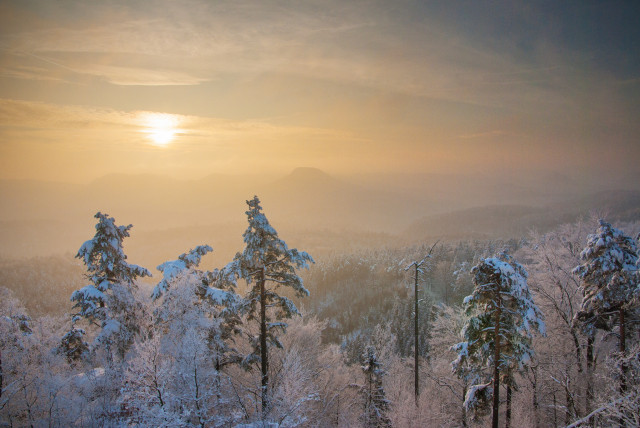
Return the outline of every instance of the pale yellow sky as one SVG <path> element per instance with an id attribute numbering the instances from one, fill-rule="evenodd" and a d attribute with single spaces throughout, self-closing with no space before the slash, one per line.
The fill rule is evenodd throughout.
<path id="1" fill-rule="evenodd" d="M 109 173 L 156 173 L 192 179 L 214 173 L 288 171 L 299 166 L 314 166 L 332 173 L 365 172 L 435 172 L 549 170 L 598 174 L 621 178 L 637 172 L 640 101 L 638 39 L 633 10 L 599 10 L 598 6 L 570 0 L 561 6 L 533 6 L 525 2 L 457 3 L 447 6 L 407 1 L 298 1 L 105 1 L 101 2 L 18 0 L 0 2 L 0 179 L 36 179 L 85 182 Z M 150 129 L 149 116 L 170 118 L 171 125 L 156 120 Z"/>

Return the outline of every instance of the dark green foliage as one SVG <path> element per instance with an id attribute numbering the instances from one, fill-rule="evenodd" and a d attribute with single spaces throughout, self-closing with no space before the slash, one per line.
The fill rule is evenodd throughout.
<path id="1" fill-rule="evenodd" d="M 635 241 L 605 221 L 600 220 L 598 229 L 595 234 L 589 235 L 586 246 L 580 255 L 584 263 L 575 268 L 573 272 L 581 279 L 581 286 L 583 293 L 582 309 L 575 318 L 588 323 L 595 323 L 600 318 L 608 316 L 613 312 L 633 307 L 638 282 L 637 273 L 638 247 Z"/>
<path id="2" fill-rule="evenodd" d="M 74 309 L 79 310 L 72 316 L 72 324 L 82 319 L 101 329 L 95 342 L 104 346 L 110 353 L 115 351 L 120 358 L 124 358 L 124 354 L 133 342 L 135 335 L 139 333 L 140 327 L 138 318 L 143 311 L 143 305 L 133 297 L 133 290 L 137 287 L 135 282 L 138 277 L 152 276 L 147 269 L 126 262 L 127 257 L 123 249 L 123 240 L 127 237 L 132 226 L 116 226 L 114 218 L 99 212 L 95 216 L 98 220 L 94 237 L 81 246 L 76 256 L 83 261 L 88 272 L 86 277 L 91 283 L 71 294 L 71 300 L 75 302 Z"/>
<path id="3" fill-rule="evenodd" d="M 278 233 L 269 223 L 262 210 L 258 196 L 246 202 L 250 210 L 246 211 L 249 225 L 243 235 L 245 247 L 242 253 L 237 253 L 233 261 L 224 268 L 221 276 L 232 282 L 236 279 L 243 279 L 250 287 L 241 304 L 241 311 L 247 314 L 248 321 L 256 321 L 259 325 L 259 334 L 248 337 L 253 350 L 244 360 L 245 367 L 260 361 L 261 375 L 261 399 L 262 415 L 264 419 L 270 410 L 269 393 L 269 376 L 268 349 L 270 345 L 282 348 L 277 335 L 286 330 L 287 324 L 281 321 L 300 314 L 293 301 L 277 292 L 280 287 L 291 289 L 298 298 L 310 295 L 295 270 L 309 267 L 309 264 L 314 262 L 311 256 L 305 252 L 300 252 L 296 249 L 289 249 L 286 243 L 278 237 Z"/>
<path id="4" fill-rule="evenodd" d="M 84 340 L 85 330 L 77 328 L 73 328 L 65 334 L 62 339 L 58 351 L 65 355 L 70 364 L 73 361 L 79 360 L 82 356 L 88 352 L 89 348 L 87 342 Z"/>
<path id="5" fill-rule="evenodd" d="M 494 383 L 493 426 L 497 426 L 499 382 L 515 387 L 513 373 L 524 370 L 530 363 L 533 357 L 532 338 L 533 329 L 544 335 L 545 329 L 541 313 L 533 301 L 527 285 L 527 274 L 524 268 L 505 252 L 495 257 L 484 259 L 472 269 L 475 290 L 464 301 L 466 313 L 469 318 L 462 331 L 464 341 L 451 347 L 458 353 L 458 358 L 452 363 L 454 371 L 460 376 L 467 376 L 468 367 L 475 368 L 478 372 L 482 368 L 491 368 Z M 487 401 L 478 400 L 473 393 L 474 387 L 468 390 L 465 406 L 469 409 L 474 409 Z"/>

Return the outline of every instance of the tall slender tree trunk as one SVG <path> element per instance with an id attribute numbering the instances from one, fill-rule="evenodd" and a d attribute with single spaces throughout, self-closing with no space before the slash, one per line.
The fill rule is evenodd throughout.
<path id="1" fill-rule="evenodd" d="M 507 385 L 506 395 L 507 393 L 506 402 L 507 407 L 506 410 L 506 419 L 505 428 L 510 428 L 511 423 L 512 409 L 512 390 L 510 385 Z"/>
<path id="2" fill-rule="evenodd" d="M 538 399 L 537 376 L 537 366 L 532 368 L 533 383 L 532 381 L 533 396 L 533 400 L 534 420 L 534 428 L 538 428 L 540 423 L 539 420 L 539 403 Z"/>
<path id="3" fill-rule="evenodd" d="M 565 392 L 565 400 L 566 406 L 565 419 L 564 424 L 569 426 L 574 415 L 572 409 L 572 407 L 574 407 L 568 384 L 564 386 Z M 568 372 L 566 375 L 568 376 Z"/>
<path id="4" fill-rule="evenodd" d="M 501 306 L 501 299 L 498 288 L 497 305 L 495 312 L 495 321 L 494 344 L 494 371 L 493 376 L 494 383 L 492 417 L 492 428 L 498 428 L 499 418 L 499 389 L 500 385 L 499 374 L 500 344 L 500 328 Z"/>
<path id="5" fill-rule="evenodd" d="M 466 409 L 464 405 L 464 403 L 467 391 L 467 388 L 466 383 L 463 387 L 462 396 L 463 403 L 461 407 L 462 409 L 462 415 L 461 413 L 462 421 L 462 425 L 463 427 L 467 427 L 467 420 Z"/>
<path id="6" fill-rule="evenodd" d="M 585 414 L 589 414 L 592 410 L 593 398 L 594 398 L 593 381 L 593 373 L 595 362 L 594 349 L 595 335 L 593 332 L 589 332 L 587 339 L 587 346 L 586 350 L 587 365 L 586 393 L 585 396 Z M 594 422 L 589 422 L 592 424 Z"/>
<path id="7" fill-rule="evenodd" d="M 268 404 L 268 365 L 267 342 L 266 311 L 265 275 L 264 266 L 260 272 L 260 335 L 261 369 L 262 378 L 261 379 L 261 401 L 263 418 L 267 413 L 269 405 Z"/>
<path id="8" fill-rule="evenodd" d="M 415 278 L 414 289 L 414 387 L 415 403 L 417 407 L 419 404 L 419 396 L 420 392 L 419 383 L 419 332 L 418 328 L 419 322 L 418 287 L 418 276 L 419 268 L 416 264 Z"/>
<path id="9" fill-rule="evenodd" d="M 619 350 L 621 358 L 624 358 L 626 355 L 626 341 L 625 334 L 626 336 L 625 325 L 625 310 L 620 308 L 619 313 Z M 627 365 L 623 362 L 621 365 L 621 369 L 620 394 L 622 395 L 627 391 L 626 378 L 628 373 Z"/>
<path id="10" fill-rule="evenodd" d="M 373 405 L 373 379 L 372 370 L 368 374 L 368 392 L 366 408 L 367 414 L 367 426 L 372 426 L 373 422 L 375 419 Z"/>
<path id="11" fill-rule="evenodd" d="M 576 363 L 578 368 L 578 372 L 581 373 L 583 372 L 582 353 L 580 344 L 576 330 L 573 326 L 572 328 L 571 326 L 570 333 L 573 339 L 576 357 Z"/>
<path id="12" fill-rule="evenodd" d="M 621 397 L 626 393 L 627 388 L 626 379 L 628 372 L 627 366 L 624 361 L 626 355 L 625 320 L 625 310 L 621 308 L 619 311 L 619 348 L 620 358 L 622 358 L 621 369 L 620 385 L 619 387 Z M 622 417 L 618 420 L 621 427 L 626 426 Z"/>

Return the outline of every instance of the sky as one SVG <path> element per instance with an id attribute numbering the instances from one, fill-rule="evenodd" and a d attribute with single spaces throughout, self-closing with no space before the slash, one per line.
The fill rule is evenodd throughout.
<path id="1" fill-rule="evenodd" d="M 366 173 L 455 173 L 540 171 L 623 180 L 638 173 L 640 113 L 640 2 L 582 0 L 552 1 L 244 1 L 150 0 L 142 1 L 0 0 L 0 179 L 29 179 L 84 183 L 110 173 L 150 173 L 192 179 L 215 173 L 285 172 L 301 166 L 319 168 L 333 174 Z"/>

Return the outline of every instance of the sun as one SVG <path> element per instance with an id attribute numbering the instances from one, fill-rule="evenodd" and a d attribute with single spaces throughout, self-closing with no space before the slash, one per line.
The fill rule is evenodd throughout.
<path id="1" fill-rule="evenodd" d="M 141 121 L 145 127 L 142 132 L 146 133 L 149 140 L 156 146 L 167 146 L 174 140 L 178 132 L 178 126 L 180 123 L 179 117 L 175 115 L 163 113 L 143 113 L 141 116 Z"/>

